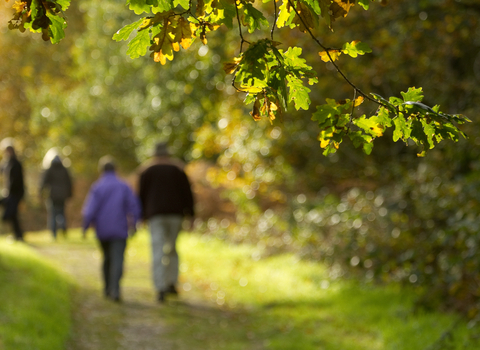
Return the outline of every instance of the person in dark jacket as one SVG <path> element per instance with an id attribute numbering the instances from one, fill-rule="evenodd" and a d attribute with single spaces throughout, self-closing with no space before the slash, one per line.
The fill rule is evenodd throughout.
<path id="1" fill-rule="evenodd" d="M 24 186 L 23 169 L 22 165 L 19 160 L 18 160 L 13 146 L 10 145 L 5 148 L 5 154 L 7 161 L 3 168 L 4 180 L 4 197 L 2 201 L 4 208 L 3 221 L 11 223 L 16 240 L 23 241 L 23 232 L 20 225 L 18 217 L 18 207 L 20 202 L 24 195 L 25 190 Z"/>
<path id="2" fill-rule="evenodd" d="M 123 272 L 124 253 L 129 232 L 134 232 L 136 224 L 141 216 L 140 202 L 128 185 L 117 177 L 115 173 L 115 166 L 111 157 L 105 156 L 100 159 L 99 166 L 103 173 L 100 179 L 93 184 L 83 206 L 83 234 L 85 238 L 88 226 L 93 225 L 103 253 L 103 262 L 102 269 L 104 280 L 104 291 L 106 297 L 118 302 L 120 301 L 120 282 Z"/>
<path id="3" fill-rule="evenodd" d="M 67 225 L 66 226 L 65 205 L 66 200 L 72 196 L 72 182 L 70 174 L 66 167 L 63 164 L 59 155 L 55 155 L 48 168 L 43 174 L 41 182 L 40 193 L 44 190 L 48 190 L 47 210 L 48 212 L 48 225 L 52 232 L 54 240 L 57 236 L 57 228 L 63 230 L 63 234 L 66 235 Z"/>
<path id="4" fill-rule="evenodd" d="M 176 249 L 176 240 L 182 226 L 183 216 L 189 216 L 193 224 L 194 210 L 194 201 L 190 183 L 180 162 L 170 157 L 166 143 L 158 143 L 156 147 L 154 158 L 150 165 L 141 172 L 139 182 L 139 195 L 143 210 L 143 219 L 147 221 L 151 235 L 151 239 L 153 262 L 153 278 L 159 302 L 164 302 L 167 294 L 177 294 L 176 285 L 178 278 L 179 259 Z"/>

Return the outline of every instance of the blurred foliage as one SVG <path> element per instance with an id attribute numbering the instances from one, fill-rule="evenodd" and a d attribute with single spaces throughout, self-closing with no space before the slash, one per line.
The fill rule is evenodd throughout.
<path id="1" fill-rule="evenodd" d="M 350 80 L 361 83 L 363 89 L 385 97 L 422 85 L 425 105 L 441 104 L 446 114 L 460 113 L 471 116 L 474 122 L 460 127 L 470 137 L 455 144 L 441 143 L 420 160 L 415 156 L 423 150 L 405 146 L 414 142 L 403 133 L 405 141 L 394 143 L 395 131 L 384 131 L 390 137 L 377 139 L 369 157 L 346 138 L 336 153 L 322 156 L 323 150 L 318 145 L 319 128 L 311 122 L 312 111 L 294 110 L 272 121 L 245 119 L 246 109 L 229 76 L 218 72 L 217 66 L 238 53 L 231 43 L 237 34 L 220 28 L 209 34 L 208 45 L 192 42 L 193 54 L 176 53 L 175 60 L 162 68 L 144 56 L 133 60 L 127 57 L 128 44 L 110 40 L 117 29 L 139 19 L 114 1 L 96 2 L 84 0 L 71 5 L 67 36 L 57 45 L 45 45 L 37 36 L 1 29 L 0 44 L 10 49 L 1 51 L 0 81 L 0 137 L 14 136 L 28 164 L 38 164 L 45 151 L 53 146 L 59 146 L 70 160 L 76 173 L 89 178 L 96 176 L 96 161 L 106 153 L 116 156 L 125 172 L 131 171 L 149 156 L 154 143 L 159 140 L 169 141 L 175 154 L 185 160 L 211 164 L 201 184 L 210 184 L 220 190 L 226 203 L 223 212 L 204 220 L 204 229 L 231 240 L 253 242 L 271 252 L 284 249 L 298 252 L 306 258 L 324 260 L 331 268 L 332 278 L 352 274 L 363 276 L 368 280 L 398 280 L 419 286 L 429 297 L 420 302 L 429 307 L 437 307 L 438 303 L 464 311 L 474 320 L 478 318 L 479 274 L 477 253 L 480 210 L 477 193 L 480 164 L 478 113 L 480 96 L 480 9 L 476 1 L 425 0 L 413 2 L 389 2 L 387 7 L 372 2 L 370 11 L 350 11 L 332 35 L 328 27 L 318 29 L 321 35 L 328 33 L 326 47 L 340 48 L 360 33 L 373 52 L 350 61 L 342 55 L 337 59 Z M 302 47 L 302 55 L 319 74 L 315 93 L 309 94 L 313 105 L 323 104 L 326 97 L 356 103 L 349 84 L 335 74 L 332 62 L 319 60 L 318 51 L 299 30 L 285 34 L 278 28 L 284 45 Z M 364 103 L 357 106 L 359 115 L 376 113 L 377 106 Z M 208 207 L 215 200 L 201 201 L 198 206 Z M 8 18 L 2 7 L 0 17 Z M 335 102 L 331 108 L 342 108 Z"/>
<path id="2" fill-rule="evenodd" d="M 127 2 L 129 9 L 139 17 L 129 21 L 112 36 L 115 41 L 129 41 L 126 53 L 131 59 L 145 56 L 149 50 L 154 61 L 163 65 L 174 59 L 174 52 L 190 48 L 198 38 L 203 44 L 218 31 L 235 32 L 235 36 L 229 35 L 240 46 L 240 52 L 223 65 L 226 73 L 233 75 L 232 86 L 239 92 L 247 92 L 244 104 L 254 104 L 250 114 L 256 121 L 265 117 L 272 121 L 281 116 L 290 108 L 297 110 L 308 110 L 318 81 L 318 74 L 313 68 L 310 61 L 302 57 L 304 47 L 316 46 L 319 51 L 313 62 L 321 61 L 329 63 L 350 87 L 350 98 L 338 100 L 327 98 L 325 103 L 315 104 L 317 110 L 312 116 L 312 120 L 318 123 L 320 147 L 324 149 L 324 155 L 335 153 L 345 140 L 349 140 L 367 154 L 371 153 L 375 139 L 384 135 L 386 130 L 394 128 L 393 141 L 402 140 L 408 144 L 413 142 L 420 147 L 420 156 L 443 140 L 458 141 L 464 134 L 456 125 L 471 121 L 461 114 L 451 114 L 441 111 L 438 103 L 431 107 L 423 103 L 422 89 L 411 87 L 406 92 L 396 93 L 389 97 L 383 97 L 376 93 L 366 92 L 350 80 L 337 62 L 342 54 L 356 58 L 372 51 L 368 44 L 359 41 L 355 33 L 351 36 L 357 40 L 342 43 L 341 48 L 330 48 L 321 42 L 328 37 L 325 32 L 318 36 L 322 28 L 333 30 L 333 22 L 349 16 L 356 3 L 364 10 L 369 10 L 371 3 L 378 4 L 376 0 L 321 0 L 317 1 L 285 0 L 277 5 L 277 1 L 219 1 L 211 0 L 185 1 L 161 1 L 137 0 Z M 14 17 L 9 23 L 9 28 L 43 33 L 43 39 L 57 43 L 65 36 L 66 20 L 62 12 L 70 6 L 69 0 L 55 0 L 43 1 L 31 0 L 18 2 L 13 5 Z M 298 30 L 306 35 L 309 40 L 300 45 L 291 42 L 281 49 L 283 35 L 278 33 L 283 29 L 283 34 Z M 365 114 L 358 113 L 358 107 L 365 101 L 373 103 L 376 108 Z M 92 26 L 103 24 L 99 17 Z"/>

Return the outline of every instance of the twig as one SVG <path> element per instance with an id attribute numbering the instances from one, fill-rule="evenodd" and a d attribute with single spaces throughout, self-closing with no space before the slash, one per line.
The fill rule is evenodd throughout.
<path id="1" fill-rule="evenodd" d="M 274 8 L 274 19 L 271 31 L 271 39 L 273 42 L 274 38 L 274 32 L 276 25 L 276 23 L 278 16 L 276 1 L 277 0 L 273 0 Z"/>
<path id="2" fill-rule="evenodd" d="M 244 52 L 243 51 L 243 43 L 246 42 L 248 43 L 249 42 L 245 40 L 242 33 L 241 23 L 239 15 L 238 7 L 237 0 L 236 2 L 235 0 L 235 5 L 237 21 L 239 29 L 239 33 L 241 40 L 240 49 L 240 53 Z M 238 1 L 239 3 L 240 1 L 240 0 Z"/>
<path id="3" fill-rule="evenodd" d="M 334 61 L 331 56 L 328 48 L 327 48 L 316 38 L 299 13 L 294 5 L 292 0 L 288 0 L 289 4 L 294 10 L 296 14 L 299 18 L 306 30 L 314 41 L 325 51 L 330 61 L 337 71 L 346 82 L 357 92 L 365 98 L 373 102 L 386 108 L 389 108 L 382 103 L 370 97 L 349 80 Z"/>

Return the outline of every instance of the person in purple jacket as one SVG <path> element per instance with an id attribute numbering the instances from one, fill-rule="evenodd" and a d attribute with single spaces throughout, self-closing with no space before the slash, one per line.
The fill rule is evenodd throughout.
<path id="1" fill-rule="evenodd" d="M 116 176 L 114 160 L 109 156 L 100 158 L 99 167 L 103 174 L 92 186 L 85 201 L 82 212 L 83 216 L 83 234 L 85 238 L 87 229 L 90 225 L 94 226 L 103 254 L 103 264 L 102 268 L 106 297 L 118 302 L 120 301 L 120 281 L 123 271 L 124 254 L 129 231 L 135 232 L 136 223 L 141 217 L 140 203 L 130 187 Z"/>

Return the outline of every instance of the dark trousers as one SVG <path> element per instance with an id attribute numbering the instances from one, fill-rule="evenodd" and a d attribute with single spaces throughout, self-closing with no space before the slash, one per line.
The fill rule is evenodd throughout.
<path id="1" fill-rule="evenodd" d="M 65 201 L 60 201 L 49 199 L 47 203 L 48 215 L 49 213 L 48 220 L 48 225 L 51 230 L 54 237 L 56 238 L 57 234 L 57 229 L 61 229 L 66 234 L 66 222 L 64 210 L 65 205 Z"/>
<path id="2" fill-rule="evenodd" d="M 104 259 L 102 269 L 104 279 L 105 295 L 114 299 L 118 299 L 120 296 L 120 282 L 123 272 L 124 254 L 126 246 L 126 239 L 114 239 L 110 240 L 100 241 Z"/>
<path id="3" fill-rule="evenodd" d="M 4 207 L 3 221 L 11 223 L 12 227 L 16 240 L 23 240 L 23 232 L 20 226 L 18 216 L 18 208 L 21 198 L 22 197 L 11 195 L 1 201 Z"/>

